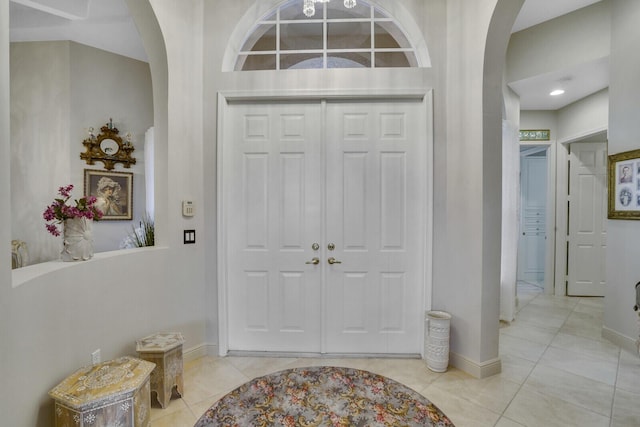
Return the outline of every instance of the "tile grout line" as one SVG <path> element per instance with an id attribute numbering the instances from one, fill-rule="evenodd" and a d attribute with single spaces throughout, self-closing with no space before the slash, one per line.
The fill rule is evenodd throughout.
<path id="1" fill-rule="evenodd" d="M 500 415 L 494 426 L 504 417 L 519 424 L 521 423 L 510 419 L 504 416 L 507 410 L 521 391 L 523 387 L 531 375 L 538 365 L 540 360 L 546 352 L 550 344 L 560 331 L 561 326 L 546 346 L 545 350 L 542 353 L 535 363 L 531 370 L 526 376 L 511 399 L 509 401 L 505 408 Z M 530 300 L 529 300 L 525 306 L 528 305 L 536 299 L 542 294 L 540 293 Z"/>
<path id="2" fill-rule="evenodd" d="M 520 396 L 521 401 L 525 396 L 521 394 L 526 383 L 528 387 L 527 392 L 531 392 L 538 393 L 537 389 L 528 384 L 528 381 L 534 381 L 532 375 L 535 370 L 540 367 L 542 358 L 546 355 L 551 347 L 559 349 L 566 349 L 571 348 L 579 354 L 581 346 L 578 343 L 576 348 L 570 341 L 562 341 L 553 346 L 552 344 L 561 333 L 592 340 L 597 342 L 591 330 L 591 325 L 584 325 L 589 326 L 588 330 L 579 329 L 577 332 L 582 333 L 590 332 L 584 335 L 574 335 L 571 331 L 576 332 L 572 327 L 573 321 L 569 323 L 569 319 L 576 313 L 581 314 L 589 312 L 588 307 L 592 307 L 588 302 L 590 298 L 582 298 L 578 297 L 573 302 L 567 301 L 569 306 L 565 316 L 559 327 L 555 327 L 556 331 L 548 335 L 549 338 L 546 343 L 541 342 L 539 357 L 534 360 L 530 360 L 531 366 L 529 371 L 522 370 L 519 375 L 522 381 L 516 382 L 509 379 L 510 383 L 514 383 L 518 386 L 513 388 L 514 391 L 510 398 L 507 400 L 503 410 L 499 412 L 491 410 L 488 406 L 480 405 L 486 410 L 492 412 L 497 416 L 494 426 L 498 425 L 502 422 L 511 422 L 515 425 L 525 427 L 535 425 L 525 421 L 521 421 L 505 416 L 507 410 L 510 408 L 517 410 L 519 406 L 513 406 L 516 397 Z M 615 399 L 618 394 L 617 385 L 620 373 L 624 372 L 621 367 L 622 350 L 618 347 L 617 352 L 617 364 L 615 372 L 615 377 L 613 383 L 613 397 L 609 411 L 608 423 L 606 423 L 606 405 L 603 413 L 595 412 L 603 417 L 604 425 L 611 427 L 614 425 L 614 405 Z M 531 302 L 535 302 L 531 305 L 537 307 L 542 306 L 546 306 L 550 303 L 543 294 L 537 294 L 532 299 L 528 299 L 526 304 L 521 307 L 522 308 L 529 306 Z M 428 398 L 425 393 L 427 389 L 437 383 L 444 375 L 438 375 L 438 377 L 433 379 L 427 383 L 421 385 L 422 389 L 419 391 L 412 387 L 415 391 Z M 248 377 L 244 370 L 232 363 L 228 364 L 235 372 L 239 373 L 244 377 Z M 186 404 L 190 415 L 197 420 L 199 416 L 195 414 L 195 408 L 197 404 L 192 405 Z M 377 369 L 363 368 L 394 379 L 394 377 L 383 372 L 386 368 L 379 372 Z M 562 332 L 563 328 L 569 325 L 569 332 Z M 573 406 L 580 406 L 579 404 L 567 402 Z M 464 399 L 477 404 L 479 403 L 469 399 Z M 289 363 L 296 364 L 297 359 Z M 562 401 L 562 397 L 553 397 Z M 598 326 L 595 321 L 592 326 Z M 544 393 L 539 395 L 550 396 Z M 396 380 L 400 382 L 404 384 L 404 381 Z M 555 301 L 552 306 L 555 306 Z M 515 414 L 519 413 L 516 411 Z"/>
<path id="3" fill-rule="evenodd" d="M 618 375 L 620 368 L 620 361 L 622 349 L 618 345 L 617 354 L 617 361 L 616 372 L 613 386 L 613 392 L 609 414 L 609 426 L 612 427 L 614 421 L 613 414 L 613 410 L 615 401 L 615 397 L 617 392 L 617 385 Z M 584 299 L 582 296 L 578 301 L 578 303 L 573 307 L 572 311 L 567 320 L 572 314 L 577 312 L 576 310 L 580 304 Z M 577 337 L 592 340 L 591 338 L 578 335 L 576 335 Z M 602 329 L 602 324 L 599 328 Z"/>
<path id="4" fill-rule="evenodd" d="M 616 374 L 613 389 L 613 394 L 611 402 L 610 413 L 610 418 L 609 427 L 613 426 L 614 418 L 614 409 L 616 396 L 618 391 L 617 389 L 618 375 L 619 377 L 620 367 L 622 354 L 622 350 L 620 347 L 618 350 L 618 362 L 616 370 Z"/>
<path id="5" fill-rule="evenodd" d="M 500 415 L 500 418 L 495 422 L 494 427 L 504 417 L 513 422 L 520 423 L 505 416 L 505 413 L 510 406 L 521 391 L 533 372 L 538 366 L 544 355 L 552 345 L 551 344 L 559 334 L 572 314 L 575 313 L 578 306 L 582 298 L 579 298 L 577 302 L 573 306 L 571 310 L 558 329 L 555 333 L 553 337 L 546 346 L 545 349 L 537 360 L 532 368 L 520 385 L 518 389 L 508 403 Z M 525 306 L 528 305 L 537 299 L 542 293 L 529 300 Z M 610 427 L 613 420 L 612 414 L 609 418 L 609 423 Z M 617 370 L 616 372 L 616 383 L 617 381 Z M 614 387 L 614 397 L 615 395 L 615 385 Z M 611 412 L 613 409 L 613 400 L 612 403 L 612 407 Z M 618 370 L 619 368 L 619 361 L 618 363 Z M 538 393 L 535 390 L 534 393 Z"/>

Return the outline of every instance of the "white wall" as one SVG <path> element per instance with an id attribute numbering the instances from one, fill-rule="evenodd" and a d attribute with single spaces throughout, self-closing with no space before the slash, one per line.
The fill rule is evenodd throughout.
<path id="1" fill-rule="evenodd" d="M 27 42 L 11 44 L 11 180 L 12 238 L 26 241 L 31 264 L 58 258 L 61 247 L 61 240 L 50 235 L 45 228 L 42 213 L 57 195 L 57 187 L 71 183 L 70 154 L 71 150 L 70 123 L 70 42 L 48 42 L 36 43 Z M 74 183 L 80 190 L 74 194 L 82 194 L 81 181 Z"/>
<path id="2" fill-rule="evenodd" d="M 10 80 L 9 59 L 10 55 L 9 42 L 9 2 L 3 1 L 0 5 L 0 200 L 10 200 L 10 172 L 9 168 L 10 150 L 10 110 L 9 106 L 10 86 Z M 11 336 L 11 319 L 9 309 L 11 303 L 10 299 L 11 267 L 9 260 L 9 247 L 7 244 L 1 253 L 0 258 L 7 257 L 7 261 L 0 261 L 0 344 L 0 377 L 4 378 L 7 384 L 11 384 L 9 374 L 12 369 L 10 363 L 10 356 L 7 345 Z M 0 242 L 9 242 L 11 238 L 11 218 L 10 203 L 0 203 L 0 218 L 5 219 L 0 227 Z M 10 398 L 12 391 L 9 387 L 0 387 L 0 412 L 3 416 L 11 411 L 11 403 Z"/>
<path id="3" fill-rule="evenodd" d="M 585 136 L 591 135 L 606 130 L 608 126 L 609 116 L 609 90 L 607 88 L 582 99 L 567 106 L 557 111 L 558 124 L 557 135 L 555 139 L 560 142 L 572 141 Z"/>
<path id="4" fill-rule="evenodd" d="M 554 144 L 558 140 L 558 136 L 557 111 L 527 110 L 523 110 L 520 114 L 520 129 L 550 129 L 550 141 L 544 143 Z"/>
<path id="5" fill-rule="evenodd" d="M 610 5 L 608 1 L 602 1 L 592 5 L 524 30 L 514 33 L 509 42 L 507 78 L 508 82 L 520 81 L 538 75 L 575 67 L 585 62 L 596 61 L 609 55 L 610 45 L 611 23 L 608 18 Z"/>
<path id="6" fill-rule="evenodd" d="M 132 351 L 134 339 L 164 328 L 182 331 L 186 339 L 185 348 L 214 343 L 217 325 L 216 291 L 216 95 L 218 91 L 263 91 L 320 89 L 330 91 L 358 91 L 435 89 L 434 165 L 434 307 L 452 312 L 452 362 L 480 376 L 497 366 L 500 264 L 501 131 L 502 65 L 509 31 L 520 5 L 510 0 L 480 0 L 471 5 L 463 0 L 373 0 L 393 8 L 402 8 L 419 25 L 429 46 L 432 69 L 325 70 L 270 72 L 221 73 L 221 63 L 232 28 L 253 5 L 266 9 L 278 1 L 237 0 L 220 2 L 156 0 L 128 1 L 140 30 L 149 58 L 153 82 L 156 147 L 156 220 L 159 245 L 155 248 L 99 254 L 93 260 L 77 264 L 43 263 L 41 275 L 27 268 L 14 271 L 12 282 L 0 285 L 0 299 L 7 322 L 1 322 L 4 389 L 11 392 L 2 402 L 3 423 L 13 426 L 50 426 L 53 405 L 45 393 L 69 373 L 89 361 L 90 352 L 101 347 L 104 359 Z M 181 217 L 180 201 L 188 197 L 204 208 L 191 219 Z M 182 246 L 182 229 L 197 229 L 197 244 Z M 0 99 L 0 114 L 8 115 L 8 99 Z M 0 277 L 9 278 L 7 249 L 7 264 L 0 265 Z M 8 156 L 1 156 L 0 171 L 9 167 Z M 0 195 L 9 195 L 7 182 L 0 183 Z M 8 225 L 1 224 L 0 235 L 8 236 Z M 6 2 L 0 2 L 0 18 L 6 12 Z M 0 76 L 9 68 L 2 57 Z M 486 39 L 490 38 L 490 50 L 484 51 Z M 9 84 L 0 82 L 0 94 Z M 24 372 L 34 373 L 24 382 Z M 497 4 L 501 13 L 493 14 Z"/>
<path id="7" fill-rule="evenodd" d="M 609 120 L 608 151 L 609 155 L 632 150 L 640 149 L 640 120 L 638 120 L 638 99 L 640 95 L 640 53 L 637 48 L 640 43 L 640 27 L 636 24 L 640 18 L 640 2 L 633 0 L 613 0 L 612 7 L 611 81 L 609 92 Z M 638 262 L 638 247 L 637 243 L 640 239 L 640 222 L 625 220 L 608 220 L 607 225 L 606 294 L 605 301 L 604 336 L 635 351 L 633 344 L 639 334 L 636 314 L 632 309 L 635 299 L 635 285 L 640 279 L 640 262 Z"/>
<path id="8" fill-rule="evenodd" d="M 197 201 L 202 198 L 200 153 L 202 149 L 200 98 L 201 51 L 194 39 L 199 38 L 202 30 L 199 3 L 174 5 L 163 1 L 158 14 L 171 23 L 161 22 L 164 30 L 171 32 L 173 43 L 170 55 L 174 64 L 170 80 L 168 76 L 163 37 L 152 10 L 147 2 L 135 1 L 136 20 L 143 35 L 154 79 L 154 123 L 158 148 L 156 155 L 156 181 L 164 185 L 156 189 L 159 246 L 153 248 L 99 253 L 92 260 L 80 263 L 47 262 L 10 272 L 8 244 L 5 254 L 6 262 L 0 263 L 0 300 L 1 374 L 4 384 L 0 405 L 1 425 L 49 427 L 53 419 L 53 403 L 46 393 L 66 376 L 81 366 L 90 364 L 90 351 L 101 348 L 103 360 L 135 352 L 135 339 L 160 330 L 178 330 L 185 335 L 185 350 L 198 352 L 205 345 L 204 270 L 201 241 L 194 245 L 182 246 L 182 229 L 188 227 L 202 231 L 204 220 L 199 216 L 186 225 L 181 216 L 179 200 L 187 193 Z M 9 98 L 8 9 L 7 2 L 0 2 L 0 108 L 0 175 L 0 195 L 9 201 Z M 0 235 L 6 243 L 10 238 L 10 220 L 0 223 Z M 1 218 L 11 218 L 9 204 L 0 204 Z M 184 70 L 175 64 L 183 61 L 193 65 L 194 69 Z M 173 157 L 169 168 L 167 159 L 169 154 Z M 173 94 L 167 93 L 169 80 Z M 166 110 L 171 103 L 171 114 Z"/>
<path id="9" fill-rule="evenodd" d="M 443 205 L 436 205 L 434 213 L 434 306 L 453 313 L 451 340 L 453 364 L 480 377 L 501 370 L 498 354 L 501 231 L 502 127 L 503 110 L 502 81 L 504 60 L 511 26 L 523 2 L 511 1 L 482 1 L 471 4 L 463 1 L 447 1 L 447 39 L 446 117 L 447 147 L 443 157 L 434 159 L 436 164 L 443 163 L 447 169 L 442 172 L 441 188 L 436 181 L 436 192 L 444 192 Z"/>
<path id="10" fill-rule="evenodd" d="M 554 112 L 523 111 L 521 128 L 550 128 L 557 161 L 557 206 L 563 206 L 567 187 L 566 176 L 566 149 L 562 142 L 571 142 L 608 129 L 608 153 L 612 154 L 640 148 L 637 136 L 640 132 L 640 123 L 637 118 L 637 100 L 640 95 L 640 81 L 637 76 L 640 69 L 640 57 L 636 48 L 640 42 L 640 31 L 636 24 L 640 16 L 640 3 L 633 0 L 613 0 L 597 7 L 611 8 L 611 23 L 603 22 L 595 25 L 594 34 L 600 34 L 601 40 L 610 40 L 610 87 Z M 640 237 L 640 222 L 625 220 L 608 220 L 607 225 L 607 284 L 603 336 L 633 351 L 634 342 L 638 335 L 636 315 L 632 309 L 635 296 L 634 286 L 640 279 L 640 264 L 636 260 L 638 252 L 635 243 Z M 566 245 L 563 240 L 563 233 L 567 226 L 566 217 L 558 214 L 556 256 L 560 263 L 556 273 L 556 293 L 563 295 L 565 290 L 562 264 L 566 258 Z M 599 42 L 587 43 L 583 43 L 599 51 L 607 47 Z M 522 47 L 526 45 L 525 31 L 513 35 L 521 37 Z M 605 37 L 603 32 L 606 26 L 610 27 L 611 37 Z M 585 21 L 584 28 L 589 27 L 589 21 Z"/>
<path id="11" fill-rule="evenodd" d="M 444 10 L 442 1 L 426 2 L 409 2 L 381 1 L 387 10 L 398 15 L 415 19 L 414 25 L 420 24 L 424 37 L 439 40 L 428 47 L 435 68 L 411 69 L 372 69 L 297 70 L 252 72 L 222 72 L 222 64 L 228 45 L 240 43 L 232 38 L 236 25 L 245 30 L 239 31 L 241 38 L 245 31 L 250 31 L 256 19 L 277 5 L 281 1 L 275 0 L 256 2 L 246 0 L 240 1 L 215 3 L 205 2 L 204 19 L 204 88 L 204 132 L 205 136 L 204 157 L 205 162 L 204 179 L 207 190 L 204 203 L 208 224 L 215 224 L 216 220 L 216 140 L 218 130 L 217 117 L 217 92 L 270 93 L 275 94 L 287 92 L 324 91 L 331 93 L 360 91 L 365 94 L 380 91 L 426 90 L 437 86 L 433 75 L 443 67 L 442 54 L 444 36 L 442 18 Z M 217 308 L 217 287 L 207 287 L 208 325 L 207 333 L 210 341 L 217 342 Z M 206 229 L 206 258 L 214 261 L 216 254 L 216 232 L 214 226 Z M 214 262 L 209 262 L 206 267 L 207 283 L 215 283 L 217 272 Z M 436 105 L 444 105 L 444 94 L 436 93 Z M 435 143 L 443 150 L 446 146 L 443 132 L 440 141 Z M 443 116 L 443 108 L 438 108 L 435 116 Z M 407 4 L 413 7 L 407 10 Z M 437 129 L 437 133 L 445 130 Z"/>
<path id="12" fill-rule="evenodd" d="M 607 130 L 608 124 L 608 90 L 604 89 L 556 111 L 521 111 L 521 129 L 550 129 L 550 148 L 548 152 L 548 189 L 550 196 L 547 211 L 547 236 L 553 236 L 555 243 L 547 246 L 547 260 L 545 264 L 545 292 L 557 295 L 566 295 L 566 264 L 567 254 L 566 237 L 568 222 L 566 212 L 561 207 L 566 205 L 568 183 L 567 176 L 568 149 L 566 143 L 576 141 Z M 556 206 L 561 209 L 556 212 Z"/>
<path id="13" fill-rule="evenodd" d="M 11 140 L 12 238 L 27 242 L 30 264 L 58 259 L 61 247 L 61 237 L 55 237 L 46 232 L 41 213 L 57 196 L 57 187 L 74 184 L 73 198 L 80 198 L 84 193 L 83 181 L 85 169 L 105 170 L 101 161 L 89 166 L 78 156 L 87 149 L 81 143 L 87 136 L 87 129 L 92 126 L 96 133 L 112 118 L 122 137 L 129 131 L 133 136 L 135 165 L 128 169 L 119 164 L 112 171 L 133 173 L 133 220 L 139 220 L 145 212 L 144 133 L 153 123 L 151 80 L 148 64 L 69 41 L 54 42 L 27 42 L 13 43 L 11 49 Z M 96 252 L 115 250 L 136 221 L 102 221 L 94 224 L 94 242 Z"/>
<path id="14" fill-rule="evenodd" d="M 500 320 L 510 322 L 514 320 L 516 312 L 516 293 L 518 242 L 520 234 L 519 229 L 520 162 L 519 137 L 520 121 L 519 98 L 513 91 L 505 87 L 503 91 L 505 100 L 505 116 L 503 120 L 502 142 L 503 148 L 502 157 L 502 226 L 501 259 L 500 300 Z"/>
<path id="15" fill-rule="evenodd" d="M 237 2 L 205 3 L 204 42 L 205 91 L 204 100 L 205 131 L 206 139 L 204 157 L 209 165 L 215 164 L 216 96 L 217 91 L 271 92 L 321 90 L 331 92 L 360 90 L 367 93 L 395 90 L 423 90 L 435 88 L 434 171 L 434 225 L 433 308 L 452 311 L 452 353 L 462 356 L 452 362 L 478 368 L 488 360 L 497 360 L 498 345 L 500 250 L 500 212 L 488 212 L 499 206 L 500 195 L 501 121 L 501 69 L 492 75 L 498 86 L 488 89 L 496 91 L 498 103 L 490 112 L 497 126 L 488 134 L 492 146 L 484 152 L 483 103 L 484 44 L 496 1 L 486 0 L 471 7 L 465 2 L 371 1 L 383 5 L 390 12 L 415 19 L 428 43 L 432 68 L 419 69 L 329 70 L 291 70 L 276 72 L 220 72 L 227 44 L 234 41 L 224 35 L 233 34 L 236 23 L 242 22 L 249 32 L 254 19 L 265 14 L 277 1 L 254 2 L 246 0 Z M 209 191 L 206 195 L 207 222 L 215 222 L 216 193 Z M 217 312 L 208 311 L 208 337 L 216 339 Z M 216 170 L 208 166 L 204 172 L 205 187 L 215 189 Z M 215 230 L 207 229 L 207 256 L 215 253 Z M 492 177 L 483 177 L 484 160 L 497 163 L 497 167 L 489 167 Z M 207 302 L 213 308 L 217 302 L 215 289 L 209 288 Z M 501 22 L 507 30 L 502 36 L 505 50 L 512 21 Z M 207 264 L 207 283 L 215 280 L 215 266 Z M 468 236 L 479 234 L 483 237 L 469 242 Z M 246 12 L 248 23 L 241 20 Z M 448 51 L 450 60 L 443 54 Z M 488 211 L 479 213 L 485 206 Z"/>
<path id="16" fill-rule="evenodd" d="M 71 182 L 77 185 L 78 194 L 83 194 L 84 169 L 105 170 L 101 161 L 89 166 L 79 157 L 79 153 L 86 151 L 81 142 L 88 136 L 86 131 L 91 125 L 96 133 L 112 118 L 114 126 L 119 129 L 119 135 L 124 139 L 127 132 L 132 133 L 132 143 L 135 149 L 131 154 L 136 160 L 136 164 L 127 169 L 121 164 L 116 164 L 113 172 L 133 173 L 133 204 L 132 221 L 102 221 L 93 224 L 95 252 L 104 252 L 118 249 L 123 238 L 130 233 L 134 224 L 138 224 L 146 209 L 144 138 L 145 131 L 153 125 L 153 101 L 150 69 L 147 63 L 128 58 L 76 43 L 70 43 L 71 104 L 70 129 L 71 148 L 70 152 Z"/>

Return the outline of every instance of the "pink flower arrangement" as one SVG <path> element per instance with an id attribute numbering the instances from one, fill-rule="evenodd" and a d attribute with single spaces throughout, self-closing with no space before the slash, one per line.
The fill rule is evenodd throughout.
<path id="1" fill-rule="evenodd" d="M 82 217 L 92 220 L 99 220 L 103 215 L 102 211 L 95 207 L 96 197 L 92 196 L 75 199 L 75 206 L 66 204 L 71 197 L 71 192 L 75 186 L 71 185 L 59 188 L 58 192 L 62 198 L 56 198 L 52 204 L 48 206 L 43 213 L 43 218 L 47 221 L 46 228 L 53 236 L 60 236 L 60 231 L 56 225 L 62 223 L 67 219 Z"/>

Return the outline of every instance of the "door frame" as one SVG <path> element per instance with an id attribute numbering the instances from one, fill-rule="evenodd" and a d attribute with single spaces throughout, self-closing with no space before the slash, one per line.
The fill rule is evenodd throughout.
<path id="1" fill-rule="evenodd" d="M 547 255 L 553 252 L 553 244 L 550 237 L 550 231 L 554 227 L 549 225 L 549 221 L 553 219 L 553 210 L 549 208 L 549 204 L 552 199 L 551 195 L 554 193 L 553 188 L 553 182 L 549 182 L 552 177 L 550 169 L 551 167 L 550 154 L 552 145 L 549 143 L 520 143 L 520 162 L 521 166 L 523 157 L 528 157 L 528 155 L 543 151 L 545 151 L 546 178 L 545 199 L 545 237 L 545 251 L 544 274 L 543 288 L 546 292 L 552 285 L 552 281 L 550 280 L 553 275 L 548 273 L 553 271 L 552 265 L 549 261 L 553 259 Z M 521 237 L 523 223 L 522 190 L 522 168 L 520 171 L 521 177 L 519 185 L 519 223 L 517 267 L 516 279 L 519 280 L 521 258 L 522 254 L 520 253 Z M 529 148 L 527 153 L 522 151 L 525 147 Z"/>
<path id="2" fill-rule="evenodd" d="M 566 172 L 566 163 L 562 172 L 561 169 L 558 153 L 554 142 L 519 142 L 519 148 L 528 146 L 535 147 L 545 147 L 546 152 L 547 172 L 547 184 L 546 227 L 545 232 L 547 237 L 545 245 L 545 263 L 544 288 L 543 292 L 550 295 L 557 291 L 557 284 L 556 273 L 560 267 L 559 260 L 556 256 L 558 250 L 556 242 L 560 232 L 557 227 L 558 215 L 559 214 L 557 206 L 563 206 L 557 201 L 560 182 L 559 175 Z M 513 286 L 513 294 L 517 297 L 516 284 L 514 281 Z M 518 202 L 520 205 L 520 200 L 521 184 L 518 185 L 519 198 Z M 518 230 L 518 241 L 520 237 L 520 230 Z M 519 206 L 519 217 L 521 208 Z M 515 261 L 519 263 L 519 258 Z M 518 221 L 520 225 L 520 218 Z"/>
<path id="3" fill-rule="evenodd" d="M 426 193 L 424 211 L 426 215 L 424 226 L 425 231 L 423 252 L 424 256 L 423 301 L 422 306 L 425 311 L 431 309 L 432 295 L 433 218 L 433 89 L 410 91 L 378 91 L 372 93 L 360 90 L 346 91 L 285 91 L 263 92 L 218 92 L 216 149 L 217 185 L 216 189 L 217 211 L 217 258 L 218 334 L 218 355 L 227 356 L 229 349 L 229 334 L 228 302 L 227 243 L 225 204 L 225 167 L 223 163 L 225 144 L 224 138 L 225 130 L 225 115 L 230 102 L 256 102 L 265 103 L 283 101 L 306 102 L 316 100 L 320 102 L 341 100 L 360 101 L 408 100 L 421 101 L 425 111 L 426 129 L 426 159 L 423 159 L 426 170 L 424 176 L 424 186 Z M 419 327 L 424 328 L 424 321 Z M 424 337 L 424 331 L 420 336 Z"/>
<path id="4" fill-rule="evenodd" d="M 555 224 L 554 243 L 555 247 L 554 268 L 554 284 L 552 294 L 558 296 L 567 296 L 567 282 L 568 278 L 567 269 L 567 260 L 568 252 L 567 248 L 568 238 L 568 213 L 567 209 L 569 185 L 568 179 L 569 145 L 572 143 L 578 143 L 593 136 L 608 131 L 608 126 L 603 126 L 574 136 L 561 139 L 557 141 L 555 153 L 556 157 L 555 161 L 557 166 L 555 193 L 556 198 L 555 203 L 556 208 L 555 213 Z"/>

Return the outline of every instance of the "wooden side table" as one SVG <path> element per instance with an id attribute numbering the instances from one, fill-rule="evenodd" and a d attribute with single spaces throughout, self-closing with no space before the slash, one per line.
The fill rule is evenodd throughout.
<path id="1" fill-rule="evenodd" d="M 183 363 L 182 348 L 184 341 L 182 333 L 170 332 L 168 333 L 159 333 L 137 340 L 136 344 L 136 349 L 140 358 L 155 363 L 156 367 L 151 374 L 151 384 L 150 388 L 151 392 L 155 391 L 158 402 L 162 408 L 166 408 L 172 396 L 173 389 L 175 388 L 178 396 L 182 398 L 183 390 Z"/>
<path id="2" fill-rule="evenodd" d="M 109 427 L 113 426 L 134 427 L 148 427 L 150 423 L 150 375 L 156 364 L 131 357 L 122 357 L 113 360 L 82 368 L 73 373 L 51 390 L 49 394 L 55 401 L 55 427 Z"/>

